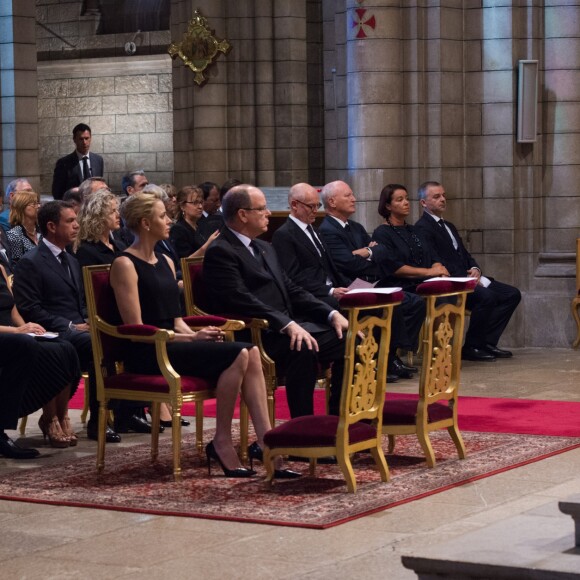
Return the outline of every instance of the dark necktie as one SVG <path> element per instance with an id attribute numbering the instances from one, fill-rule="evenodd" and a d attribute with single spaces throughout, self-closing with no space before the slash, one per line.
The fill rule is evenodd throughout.
<path id="1" fill-rule="evenodd" d="M 255 259 L 262 263 L 262 255 L 260 250 L 258 246 L 255 242 L 256 241 L 252 240 L 249 245 L 250 248 L 253 255 Z"/>
<path id="2" fill-rule="evenodd" d="M 344 226 L 344 230 L 352 245 L 355 249 L 360 249 L 357 246 L 354 236 L 353 232 L 349 224 L 348 223 Z"/>
<path id="3" fill-rule="evenodd" d="M 85 180 L 92 176 L 90 174 L 90 169 L 88 163 L 88 158 L 89 157 L 85 156 L 82 158 L 83 176 L 84 181 Z"/>
<path id="4" fill-rule="evenodd" d="M 325 251 L 325 250 L 320 241 L 316 235 L 311 225 L 308 225 L 307 228 L 306 228 L 313 242 L 317 249 L 319 254 L 324 257 Z"/>
<path id="5" fill-rule="evenodd" d="M 74 283 L 74 279 L 73 279 L 71 270 L 70 269 L 70 265 L 68 259 L 68 257 L 65 251 L 62 251 L 58 256 L 59 259 L 61 264 L 65 271 L 68 278 Z"/>
<path id="6" fill-rule="evenodd" d="M 456 241 L 446 226 L 445 222 L 443 218 L 441 218 L 437 223 L 442 229 L 456 251 L 458 250 L 458 247 L 456 247 Z"/>

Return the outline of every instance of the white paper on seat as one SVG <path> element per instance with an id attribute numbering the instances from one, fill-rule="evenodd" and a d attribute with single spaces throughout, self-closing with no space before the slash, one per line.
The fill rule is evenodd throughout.
<path id="1" fill-rule="evenodd" d="M 344 294 L 349 295 L 362 293 L 385 294 L 391 294 L 402 290 L 402 287 L 392 287 L 378 288 L 373 287 L 369 288 L 357 288 L 349 291 Z"/>
<path id="2" fill-rule="evenodd" d="M 431 278 L 424 281 L 425 283 L 430 282 L 441 281 L 462 282 L 466 282 L 471 281 L 475 279 L 474 277 L 433 277 L 435 278 Z"/>

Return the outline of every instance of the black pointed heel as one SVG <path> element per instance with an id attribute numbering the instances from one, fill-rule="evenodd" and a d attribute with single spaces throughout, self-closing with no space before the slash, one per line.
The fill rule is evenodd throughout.
<path id="1" fill-rule="evenodd" d="M 217 461 L 224 473 L 225 477 L 232 478 L 248 478 L 253 476 L 257 473 L 250 469 L 241 467 L 233 469 L 230 469 L 225 466 L 219 456 L 212 440 L 210 443 L 208 443 L 205 450 L 208 464 L 208 475 L 211 475 L 211 459 Z"/>
<path id="2" fill-rule="evenodd" d="M 263 463 L 263 451 L 257 441 L 248 447 L 248 455 L 250 462 L 250 468 L 253 469 L 253 459 L 257 460 Z M 274 474 L 274 479 L 293 479 L 301 477 L 301 473 L 288 469 L 275 469 Z"/>

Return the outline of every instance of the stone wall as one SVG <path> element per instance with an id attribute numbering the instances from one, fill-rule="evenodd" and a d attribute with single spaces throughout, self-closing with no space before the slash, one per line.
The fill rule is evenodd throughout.
<path id="1" fill-rule="evenodd" d="M 448 194 L 448 218 L 461 229 L 466 243 L 487 274 L 520 287 L 525 297 L 505 336 L 506 344 L 517 346 L 569 346 L 574 333 L 568 304 L 574 292 L 573 254 L 580 224 L 579 183 L 580 171 L 580 5 L 576 2 L 512 2 L 447 0 L 403 3 L 391 0 L 323 0 L 326 179 L 346 179 L 359 199 L 357 218 L 371 230 L 381 222 L 376 209 L 381 188 L 388 183 L 406 183 L 413 200 L 419 184 L 429 178 L 443 182 Z M 518 144 L 515 137 L 517 113 L 517 64 L 520 59 L 540 60 L 538 140 L 532 144 Z M 420 216 L 419 203 L 413 203 L 412 221 Z"/>
<path id="2" fill-rule="evenodd" d="M 129 170 L 144 169 L 151 181 L 156 183 L 173 182 L 173 127 L 171 61 L 168 55 L 142 56 L 40 62 L 38 68 L 39 143 L 41 166 L 41 189 L 43 193 L 50 192 L 54 165 L 58 158 L 73 151 L 72 128 L 79 122 L 88 123 L 92 130 L 92 151 L 103 155 L 105 166 L 105 177 L 113 190 L 120 191 L 121 176 Z"/>
<path id="3" fill-rule="evenodd" d="M 171 60 L 167 53 L 170 37 L 169 31 L 102 35 L 97 34 L 98 14 L 94 12 L 81 13 L 81 3 L 76 0 L 38 0 L 36 5 L 38 65 L 38 122 L 41 192 L 50 194 L 54 164 L 58 158 L 73 151 L 72 129 L 79 122 L 88 123 L 92 130 L 92 150 L 104 157 L 106 179 L 113 190 L 120 191 L 121 176 L 130 170 L 144 169 L 151 182 L 173 182 L 173 90 Z M 123 45 L 133 39 L 138 51 L 132 56 L 126 56 Z"/>

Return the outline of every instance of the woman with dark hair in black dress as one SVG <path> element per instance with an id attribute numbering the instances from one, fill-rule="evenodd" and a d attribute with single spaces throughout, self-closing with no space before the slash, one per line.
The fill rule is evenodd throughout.
<path id="1" fill-rule="evenodd" d="M 387 271 L 391 272 L 387 284 L 394 286 L 401 286 L 408 291 L 413 291 L 417 284 L 427 278 L 441 276 L 449 276 L 447 269 L 432 255 L 431 251 L 425 244 L 418 231 L 405 221 L 410 212 L 410 207 L 407 190 L 403 185 L 395 184 L 389 184 L 382 189 L 379 202 L 378 213 L 385 219 L 384 224 L 377 227 L 374 232 L 372 239 L 388 248 L 388 257 L 383 265 Z"/>
<path id="2" fill-rule="evenodd" d="M 216 459 L 227 477 L 248 477 L 254 475 L 255 471 L 241 467 L 231 436 L 231 426 L 237 395 L 241 391 L 253 421 L 258 441 L 248 449 L 250 457 L 260 459 L 264 434 L 271 428 L 267 408 L 265 383 L 258 349 L 250 344 L 224 341 L 224 335 L 219 328 L 210 326 L 195 332 L 180 318 L 179 293 L 172 261 L 154 250 L 157 241 L 168 238 L 171 221 L 161 200 L 152 194 L 138 193 L 127 199 L 121 210 L 123 219 L 135 237 L 133 244 L 112 263 L 110 278 L 121 317 L 124 324 L 148 324 L 175 331 L 175 339 L 167 344 L 168 357 L 174 369 L 180 374 L 205 378 L 216 382 L 217 415 L 215 437 L 206 448 L 207 460 Z M 125 368 L 129 371 L 152 374 L 160 374 L 152 345 L 133 343 L 125 354 Z M 286 478 L 300 476 L 295 471 L 277 469 L 276 476 Z"/>
<path id="3" fill-rule="evenodd" d="M 78 386 L 81 374 L 77 354 L 71 343 L 57 339 L 35 339 L 29 336 L 28 344 L 18 341 L 2 340 L 4 364 L 9 365 L 21 355 L 23 348 L 30 350 L 30 358 L 27 362 L 32 368 L 27 370 L 28 379 L 18 390 L 11 384 L 3 387 L 3 393 L 9 389 L 11 394 L 1 401 L 3 408 L 3 422 L 14 423 L 16 419 L 30 414 L 42 407 L 43 413 L 39 420 L 39 427 L 52 447 L 62 448 L 77 445 L 77 437 L 72 428 L 68 413 L 68 402 Z M 4 269 L 0 265 L 0 334 L 4 336 L 19 334 L 43 335 L 45 330 L 42 326 L 31 322 L 25 323 L 16 308 Z M 18 455 L 10 455 L 10 450 L 2 445 L 0 453 L 11 457 Z M 6 428 L 16 428 L 15 424 L 9 425 L 1 424 L 0 431 Z M 3 381 L 7 379 L 0 364 Z M 11 347 L 21 352 L 11 353 Z"/>

